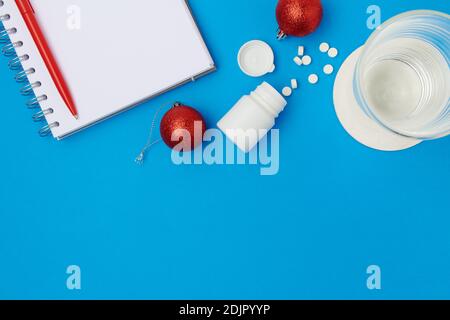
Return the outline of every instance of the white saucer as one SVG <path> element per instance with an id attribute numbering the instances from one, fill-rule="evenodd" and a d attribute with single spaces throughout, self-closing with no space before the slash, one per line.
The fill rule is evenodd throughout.
<path id="1" fill-rule="evenodd" d="M 417 145 L 423 141 L 396 134 L 381 126 L 368 116 L 364 112 L 359 106 L 355 98 L 353 90 L 353 84 L 355 68 L 362 49 L 362 46 L 351 54 L 346 60 L 338 72 L 334 86 L 334 100 L 335 110 L 340 121 L 346 131 L 357 141 L 366 146 L 377 150 L 386 151 L 398 151 L 407 149 Z"/>

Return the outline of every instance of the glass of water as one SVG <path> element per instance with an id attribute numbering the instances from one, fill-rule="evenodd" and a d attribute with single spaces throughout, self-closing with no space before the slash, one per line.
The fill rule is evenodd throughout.
<path id="1" fill-rule="evenodd" d="M 440 138 L 450 134 L 450 109 L 449 105 L 450 87 L 450 71 L 449 67 L 450 43 L 450 16 L 441 12 L 421 10 L 404 13 L 391 19 L 379 27 L 368 40 L 357 63 L 354 80 L 354 92 L 358 103 L 366 114 L 383 126 L 394 132 L 405 136 L 423 140 Z"/>

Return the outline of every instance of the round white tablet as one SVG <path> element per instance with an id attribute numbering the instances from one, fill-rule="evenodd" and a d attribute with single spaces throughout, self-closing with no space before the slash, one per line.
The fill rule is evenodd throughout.
<path id="1" fill-rule="evenodd" d="M 338 54 L 338 50 L 335 48 L 330 48 L 328 52 L 329 57 L 333 58 L 337 57 Z"/>
<path id="2" fill-rule="evenodd" d="M 320 44 L 319 48 L 322 53 L 327 53 L 329 51 L 330 47 L 328 43 L 324 42 Z"/>
<path id="3" fill-rule="evenodd" d="M 306 65 L 307 66 L 311 64 L 312 60 L 312 58 L 308 55 L 304 55 L 302 58 L 303 65 Z"/>
<path id="4" fill-rule="evenodd" d="M 282 91 L 282 94 L 287 97 L 291 96 L 292 94 L 292 89 L 289 87 L 284 87 Z"/>
<path id="5" fill-rule="evenodd" d="M 317 74 L 311 74 L 308 78 L 309 83 L 313 84 L 317 84 L 319 80 L 319 78 Z"/>
<path id="6" fill-rule="evenodd" d="M 325 65 L 323 68 L 323 72 L 327 75 L 331 75 L 334 71 L 334 67 L 330 64 Z"/>

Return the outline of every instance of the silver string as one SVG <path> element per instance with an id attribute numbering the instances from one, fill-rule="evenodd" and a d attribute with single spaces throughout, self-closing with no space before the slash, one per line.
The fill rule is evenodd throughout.
<path id="1" fill-rule="evenodd" d="M 146 145 L 143 148 L 137 157 L 136 156 L 135 162 L 139 165 L 143 165 L 145 159 L 145 155 L 147 151 L 155 145 L 161 142 L 162 140 L 161 138 L 154 141 L 153 140 L 153 134 L 156 127 L 156 121 L 160 113 L 166 106 L 160 106 L 153 117 L 150 131 Z"/>

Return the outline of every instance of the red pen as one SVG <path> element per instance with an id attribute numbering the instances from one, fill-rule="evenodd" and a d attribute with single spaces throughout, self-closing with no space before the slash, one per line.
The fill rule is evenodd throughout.
<path id="1" fill-rule="evenodd" d="M 72 115 L 78 120 L 78 113 L 68 87 L 53 55 L 35 17 L 34 10 L 29 0 L 16 0 L 16 4 L 30 32 L 35 43 L 54 82 L 62 98 Z"/>

